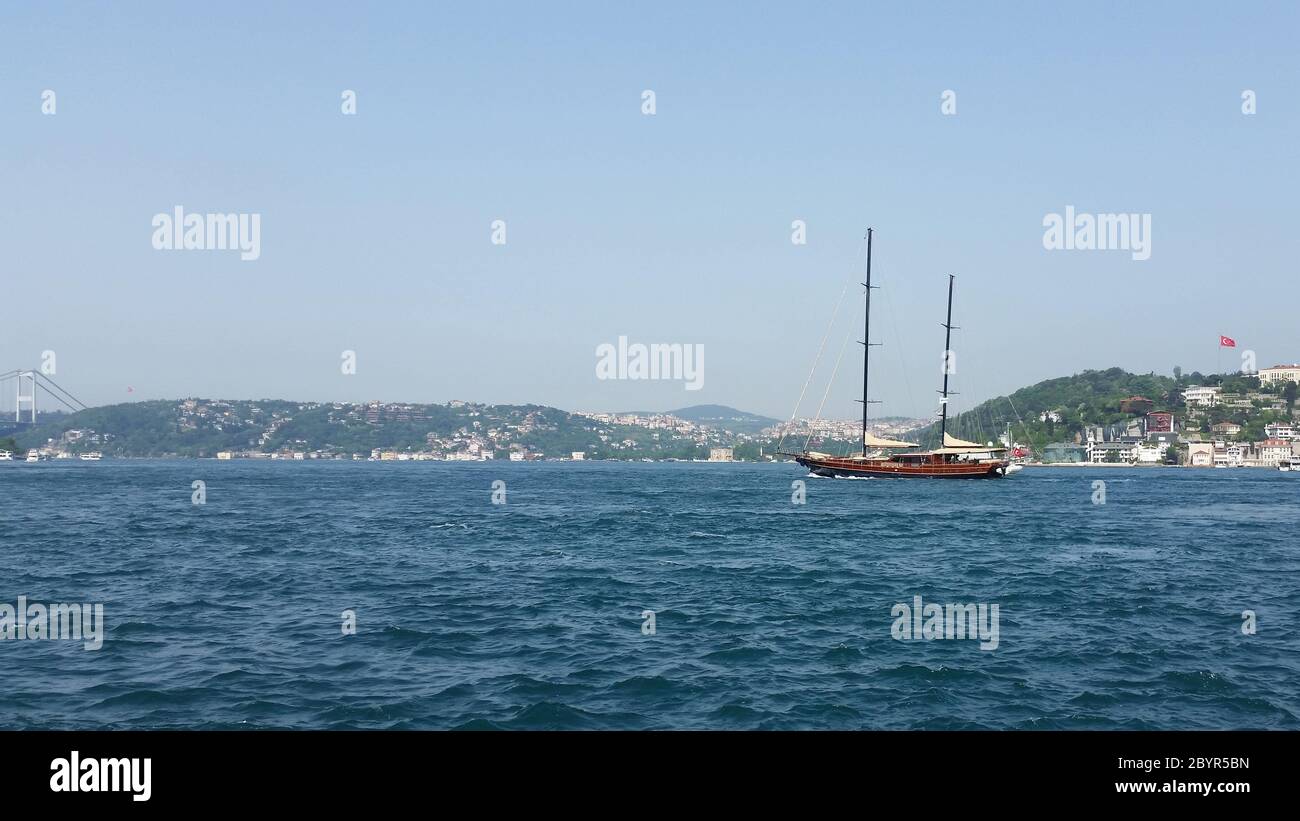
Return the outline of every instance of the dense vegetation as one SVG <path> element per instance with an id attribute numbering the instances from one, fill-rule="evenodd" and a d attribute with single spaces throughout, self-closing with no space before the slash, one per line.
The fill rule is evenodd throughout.
<path id="1" fill-rule="evenodd" d="M 1120 424 L 1140 415 L 1120 408 L 1123 400 L 1136 396 L 1152 400 L 1154 410 L 1175 412 L 1181 426 L 1187 418 L 1181 391 L 1191 386 L 1220 385 L 1226 394 L 1245 394 L 1249 392 L 1275 394 L 1294 405 L 1296 386 L 1289 382 L 1285 388 L 1262 388 L 1257 377 L 1238 374 L 1216 375 L 1198 373 L 1184 374 L 1176 367 L 1172 377 L 1153 374 L 1133 374 L 1116 367 L 1101 371 L 1089 370 L 1073 376 L 1051 379 L 987 401 L 948 420 L 950 434 L 975 441 L 993 440 L 1011 423 L 1017 442 L 1027 441 L 1038 451 L 1051 442 L 1071 441 L 1087 427 Z M 1251 410 L 1213 407 L 1201 414 L 1189 431 L 1209 433 L 1211 424 L 1231 420 L 1244 426 L 1240 439 L 1263 439 L 1263 426 L 1269 422 L 1287 418 L 1290 414 L 1265 411 L 1257 401 Z M 931 447 L 939 442 L 937 423 L 919 431 L 919 441 Z M 1049 415 L 1054 411 L 1059 421 Z"/>
<path id="2" fill-rule="evenodd" d="M 573 451 L 584 451 L 589 458 L 707 458 L 710 445 L 637 426 L 603 424 L 582 416 L 539 405 L 495 406 L 471 404 L 386 406 L 377 418 L 367 416 L 365 405 L 299 404 L 281 400 L 215 402 L 194 399 L 197 411 L 175 401 L 150 401 L 93 408 L 46 421 L 16 435 L 19 450 L 43 445 L 50 441 L 63 442 L 68 431 L 93 431 L 95 435 L 62 445 L 74 453 L 97 449 L 109 455 L 210 457 L 223 450 L 272 452 L 287 450 L 369 455 L 372 450 L 455 452 L 474 439 L 485 443 L 499 459 L 509 454 L 506 445 L 518 445 L 532 453 L 566 457 Z"/>

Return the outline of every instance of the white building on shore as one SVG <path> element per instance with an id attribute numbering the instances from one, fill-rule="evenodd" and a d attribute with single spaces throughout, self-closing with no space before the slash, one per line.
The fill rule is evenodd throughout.
<path id="1" fill-rule="evenodd" d="M 1188 465 L 1194 467 L 1212 467 L 1214 463 L 1214 444 L 1210 442 L 1193 442 L 1188 444 Z"/>
<path id="2" fill-rule="evenodd" d="M 1139 458 L 1139 444 L 1134 442 L 1121 442 L 1117 441 L 1107 442 L 1093 441 L 1088 444 L 1088 461 L 1094 464 L 1109 463 L 1136 463 Z"/>
<path id="3" fill-rule="evenodd" d="M 1260 466 L 1271 467 L 1277 467 L 1282 459 L 1290 459 L 1293 454 L 1291 442 L 1277 439 L 1271 439 L 1263 442 L 1256 443 L 1256 458 Z"/>

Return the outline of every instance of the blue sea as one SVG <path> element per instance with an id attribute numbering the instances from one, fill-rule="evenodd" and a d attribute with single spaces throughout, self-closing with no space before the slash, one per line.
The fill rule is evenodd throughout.
<path id="1" fill-rule="evenodd" d="M 0 463 L 0 602 L 103 603 L 106 626 L 101 650 L 71 640 L 0 640 L 6 695 L 0 704 L 2 728 L 619 728 L 834 729 L 1065 728 L 1069 729 L 1300 728 L 1300 475 L 1262 469 L 1034 468 L 998 481 L 817 479 L 792 464 L 226 462 L 107 460 L 97 463 Z M 923 603 L 998 605 L 997 649 L 970 639 L 895 639 L 895 607 Z M 794 481 L 805 481 L 805 504 L 793 504 Z M 355 613 L 355 634 L 344 634 L 344 610 Z M 505 504 L 491 503 L 496 481 L 504 482 Z M 204 481 L 205 504 L 194 504 L 194 481 Z"/>

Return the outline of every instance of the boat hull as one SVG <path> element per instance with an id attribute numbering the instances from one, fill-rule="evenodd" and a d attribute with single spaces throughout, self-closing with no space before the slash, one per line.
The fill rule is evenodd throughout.
<path id="1" fill-rule="evenodd" d="M 820 476 L 838 478 L 930 478 L 953 479 L 996 479 L 1006 476 L 1007 463 L 999 461 L 961 462 L 930 461 L 917 463 L 902 462 L 888 459 L 819 458 L 799 456 L 795 461 L 806 467 L 813 473 Z"/>

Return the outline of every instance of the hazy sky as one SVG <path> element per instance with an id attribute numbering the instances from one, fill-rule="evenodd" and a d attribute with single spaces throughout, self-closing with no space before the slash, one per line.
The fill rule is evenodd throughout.
<path id="1" fill-rule="evenodd" d="M 814 13 L 797 4 L 220 4 L 12 4 L 0 7 L 0 271 L 6 309 L 0 322 L 0 371 L 38 365 L 43 350 L 57 353 L 57 381 L 90 404 L 182 396 L 354 400 L 536 402 L 577 410 L 664 409 L 709 402 L 788 417 L 844 283 L 861 281 L 864 227 L 876 227 L 875 361 L 873 414 L 930 414 L 938 387 L 946 274 L 957 273 L 957 407 L 1046 378 L 1116 365 L 1135 371 L 1214 370 L 1220 332 L 1258 353 L 1260 366 L 1300 360 L 1297 302 L 1300 32 L 1295 4 L 1125 4 L 824 4 Z M 261 258 L 242 262 L 237 251 L 155 251 L 151 219 L 180 205 L 187 211 L 260 214 Z M 623 335 L 632 342 L 704 345 L 704 389 L 688 392 L 681 381 L 598 381 L 595 348 Z M 1128 251 L 1046 251 L 1042 219 L 1071 205 L 1079 212 L 1151 214 L 1151 258 L 1137 262 Z M 824 415 L 854 417 L 859 386 L 861 299 L 851 286 L 803 411 L 814 411 L 846 330 L 855 329 Z M 807 222 L 807 245 L 791 243 L 792 220 Z M 342 351 L 356 351 L 357 373 L 341 374 Z M 342 91 L 356 91 L 356 115 L 341 113 Z M 493 220 L 506 221 L 506 245 L 491 243 Z M 956 92 L 956 115 L 940 112 L 944 90 Z M 1241 113 L 1245 89 L 1256 93 L 1257 114 Z M 56 114 L 41 113 L 44 90 L 55 91 Z M 641 113 L 645 89 L 655 91 L 655 114 Z"/>

